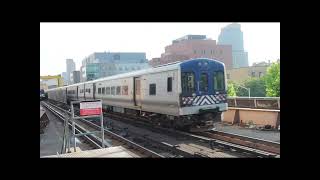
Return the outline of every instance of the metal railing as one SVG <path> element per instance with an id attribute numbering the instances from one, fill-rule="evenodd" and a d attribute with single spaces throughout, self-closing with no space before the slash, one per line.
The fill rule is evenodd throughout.
<path id="1" fill-rule="evenodd" d="M 228 97 L 227 101 L 229 107 L 239 107 L 248 108 L 265 109 L 280 109 L 280 97 Z"/>

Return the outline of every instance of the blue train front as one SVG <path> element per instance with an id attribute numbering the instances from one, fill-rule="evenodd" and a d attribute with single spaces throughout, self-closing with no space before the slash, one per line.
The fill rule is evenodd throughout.
<path id="1" fill-rule="evenodd" d="M 180 64 L 181 78 L 180 108 L 180 114 L 185 118 L 184 123 L 189 122 L 189 126 L 188 124 L 187 127 L 190 131 L 201 131 L 204 129 L 209 129 L 213 128 L 213 122 L 220 121 L 222 112 L 227 110 L 227 93 L 225 75 L 225 68 L 224 64 L 216 60 L 210 59 L 200 58 L 202 59 L 196 59 L 183 62 Z"/>

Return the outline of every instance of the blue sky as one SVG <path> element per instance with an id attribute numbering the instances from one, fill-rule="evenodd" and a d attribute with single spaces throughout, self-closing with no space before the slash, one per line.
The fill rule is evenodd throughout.
<path id="1" fill-rule="evenodd" d="M 79 70 L 83 59 L 94 52 L 102 52 L 106 51 L 115 52 L 145 52 L 148 60 L 155 57 L 159 57 L 164 51 L 165 46 L 170 45 L 173 40 L 188 34 L 198 34 L 205 35 L 213 40 L 217 40 L 222 28 L 231 23 L 40 23 L 40 75 L 56 75 L 66 71 L 66 59 L 70 58 L 74 60 L 76 64 L 76 69 Z M 280 23 L 240 23 L 244 38 L 244 48 L 248 53 L 248 57 L 250 66 L 254 62 L 258 62 L 270 60 L 272 61 L 280 58 Z"/>

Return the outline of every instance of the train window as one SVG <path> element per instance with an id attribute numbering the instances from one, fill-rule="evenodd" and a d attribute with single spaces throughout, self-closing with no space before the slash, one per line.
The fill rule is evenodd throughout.
<path id="1" fill-rule="evenodd" d="M 195 90 L 194 73 L 190 72 L 183 72 L 182 75 L 182 92 L 185 93 L 193 93 Z"/>
<path id="2" fill-rule="evenodd" d="M 106 94 L 109 95 L 110 93 L 110 87 L 106 87 Z"/>
<path id="3" fill-rule="evenodd" d="M 128 95 L 128 86 L 122 86 L 122 95 Z"/>
<path id="4" fill-rule="evenodd" d="M 111 87 L 111 94 L 114 95 L 115 95 L 115 87 Z"/>
<path id="5" fill-rule="evenodd" d="M 149 84 L 149 95 L 156 95 L 156 84 Z"/>
<path id="6" fill-rule="evenodd" d="M 102 94 L 105 94 L 105 87 L 103 87 L 102 90 Z"/>
<path id="7" fill-rule="evenodd" d="M 201 73 L 200 84 L 200 91 L 207 92 L 208 90 L 208 77 L 207 73 Z"/>
<path id="8" fill-rule="evenodd" d="M 116 93 L 116 95 L 121 95 L 121 87 L 119 86 L 117 86 Z"/>
<path id="9" fill-rule="evenodd" d="M 101 94 L 101 88 L 98 88 L 98 94 Z"/>
<path id="10" fill-rule="evenodd" d="M 214 89 L 216 91 L 221 91 L 225 89 L 224 78 L 224 73 L 220 71 L 221 72 L 217 71 L 219 72 L 214 72 L 214 74 L 212 75 L 214 75 L 213 79 Z"/>
<path id="11" fill-rule="evenodd" d="M 167 80 L 167 92 L 172 92 L 172 77 L 168 77 Z"/>

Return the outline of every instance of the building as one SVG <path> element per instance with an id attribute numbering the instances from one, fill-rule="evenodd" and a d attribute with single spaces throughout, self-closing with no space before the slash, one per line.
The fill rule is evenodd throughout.
<path id="1" fill-rule="evenodd" d="M 262 62 L 260 63 L 254 63 L 253 66 L 236 68 L 228 70 L 227 71 L 226 76 L 227 74 L 227 79 L 228 81 L 232 81 L 239 84 L 243 83 L 246 80 L 251 78 L 252 76 L 253 78 L 255 77 L 259 78 L 265 75 L 267 71 L 267 68 L 271 65 L 270 63 Z"/>
<path id="2" fill-rule="evenodd" d="M 240 24 L 237 24 L 233 23 L 221 29 L 221 32 L 218 38 L 218 44 L 221 45 L 232 45 L 232 48 L 233 68 L 245 67 L 249 67 L 248 60 L 248 53 L 244 51 L 243 32 L 242 33 Z"/>
<path id="3" fill-rule="evenodd" d="M 67 84 L 70 84 L 70 73 L 76 70 L 75 62 L 71 59 L 66 59 L 66 72 L 67 76 L 66 74 L 67 80 Z"/>
<path id="4" fill-rule="evenodd" d="M 207 39 L 205 35 L 187 35 L 172 41 L 172 44 L 165 47 L 165 51 L 160 58 L 154 58 L 148 62 L 153 67 L 158 65 L 170 63 L 177 61 L 186 60 L 196 58 L 208 58 L 215 59 L 224 63 L 227 69 L 231 69 L 233 67 L 232 62 L 232 50 L 231 45 L 217 45 L 215 40 Z"/>
<path id="5" fill-rule="evenodd" d="M 66 72 L 62 72 L 61 75 L 63 79 L 64 85 L 67 85 L 67 73 Z"/>
<path id="6" fill-rule="evenodd" d="M 99 53 L 97 52 L 90 55 L 83 60 L 80 70 L 81 77 L 80 78 L 81 82 L 92 80 L 100 78 L 114 75 L 133 71 L 143 69 L 149 68 L 148 60 L 146 58 L 146 54 L 137 52 L 107 52 Z"/>
<path id="7" fill-rule="evenodd" d="M 80 81 L 80 71 L 72 71 L 70 74 L 70 84 L 73 84 L 81 82 Z"/>

